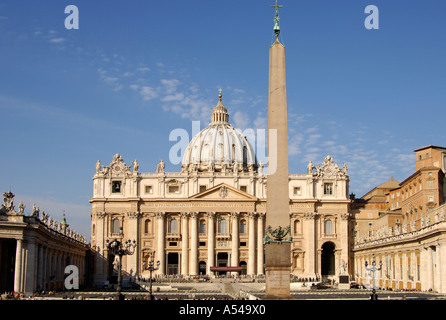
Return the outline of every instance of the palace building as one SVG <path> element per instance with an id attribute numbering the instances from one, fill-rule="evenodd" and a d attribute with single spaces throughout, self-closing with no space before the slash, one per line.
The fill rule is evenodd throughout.
<path id="1" fill-rule="evenodd" d="M 112 274 L 114 257 L 108 253 L 106 241 L 121 240 L 136 240 L 136 253 L 123 257 L 122 268 L 127 276 L 146 276 L 149 256 L 153 253 L 160 266 L 156 272 L 161 275 L 176 275 L 189 276 L 204 275 L 213 276 L 233 270 L 237 270 L 246 275 L 264 275 L 264 245 L 267 190 L 266 186 L 267 176 L 263 171 L 263 164 L 257 160 L 254 150 L 246 138 L 230 124 L 228 111 L 224 105 L 220 94 L 209 125 L 192 138 L 184 154 L 180 172 L 165 172 L 164 161 L 160 162 L 154 172 L 138 172 L 139 165 L 136 160 L 128 166 L 120 155 L 116 154 L 109 165 L 104 166 L 98 161 L 93 179 L 93 196 L 90 200 L 92 206 L 91 221 L 91 245 L 96 254 L 95 271 L 96 283 L 102 283 Z M 334 277 L 343 273 L 348 274 L 349 254 L 349 179 L 346 165 L 340 168 L 329 155 L 317 167 L 310 162 L 304 174 L 290 174 L 288 186 L 290 223 L 292 274 L 304 277 Z M 226 267 L 242 267 L 233 269 Z"/>
<path id="2" fill-rule="evenodd" d="M 415 150 L 415 172 L 400 183 L 392 179 L 375 188 L 360 199 L 356 200 L 352 205 L 351 212 L 355 221 L 352 250 L 353 277 L 359 282 L 369 284 L 371 280 L 371 274 L 367 271 L 366 262 L 370 265 L 374 260 L 376 265 L 381 268 L 375 274 L 376 285 L 384 288 L 446 292 L 446 206 L 445 202 L 446 190 L 445 170 L 446 166 L 446 148 L 430 145 Z"/>

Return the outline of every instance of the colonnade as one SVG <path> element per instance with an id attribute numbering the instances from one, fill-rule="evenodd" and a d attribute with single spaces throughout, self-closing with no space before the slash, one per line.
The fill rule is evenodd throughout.
<path id="1" fill-rule="evenodd" d="M 231 258 L 227 260 L 231 266 L 239 266 L 241 260 L 240 253 L 242 250 L 240 244 L 241 236 L 247 243 L 247 275 L 263 274 L 264 255 L 263 248 L 264 224 L 264 213 L 249 212 L 245 213 L 236 212 L 226 213 L 208 212 L 204 213 L 194 212 L 180 212 L 181 224 L 181 249 L 177 251 L 180 255 L 179 270 L 179 274 L 195 276 L 199 274 L 199 261 L 206 261 L 206 274 L 211 275 L 210 267 L 215 266 L 218 252 L 227 252 Z M 166 235 L 169 231 L 166 227 L 166 217 L 170 214 L 163 212 L 156 212 L 157 225 L 156 244 L 156 260 L 161 261 L 157 274 L 166 274 Z M 219 230 L 218 220 L 227 218 L 230 222 L 230 228 L 223 230 Z M 199 219 L 205 219 L 206 223 L 206 230 L 204 234 L 199 228 Z M 200 244 L 200 240 L 205 240 L 206 244 L 204 247 L 207 251 L 206 258 L 199 254 L 204 250 Z M 247 229 L 240 230 L 240 224 L 242 217 L 246 222 Z"/>
<path id="2" fill-rule="evenodd" d="M 85 262 L 85 251 L 77 252 L 70 250 L 69 246 L 58 245 L 54 247 L 45 243 L 40 243 L 33 239 L 26 240 L 24 239 L 16 239 L 15 267 L 14 272 L 14 291 L 19 292 L 34 292 L 42 290 L 47 290 L 62 289 L 64 285 L 65 273 L 65 267 L 68 265 L 75 265 L 78 269 L 79 281 L 79 285 L 84 284 Z"/>
<path id="3" fill-rule="evenodd" d="M 446 292 L 446 243 L 442 242 L 430 243 L 401 248 L 396 247 L 390 248 L 382 248 L 379 250 L 368 250 L 364 255 L 359 252 L 355 253 L 355 269 L 357 281 L 366 284 L 371 284 L 373 275 L 366 270 L 365 265 L 366 261 L 370 265 L 374 260 L 377 268 L 382 268 L 375 273 L 375 285 L 381 287 L 396 289 L 410 289 L 426 291 Z"/>

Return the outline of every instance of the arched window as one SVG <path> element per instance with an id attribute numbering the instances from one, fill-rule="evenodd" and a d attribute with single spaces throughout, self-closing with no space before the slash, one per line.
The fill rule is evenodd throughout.
<path id="1" fill-rule="evenodd" d="M 246 220 L 242 220 L 240 223 L 240 233 L 242 234 L 246 234 L 247 231 L 246 226 Z"/>
<path id="2" fill-rule="evenodd" d="M 294 222 L 294 234 L 301 234 L 301 224 L 300 220 L 296 219 Z"/>
<path id="3" fill-rule="evenodd" d="M 151 221 L 152 220 L 148 219 L 145 221 L 144 228 L 144 233 L 146 234 L 150 234 L 152 230 L 151 231 L 152 225 Z"/>
<path id="4" fill-rule="evenodd" d="M 178 233 L 178 223 L 176 219 L 172 219 L 171 221 L 170 219 L 169 228 L 169 233 L 175 234 Z"/>
<path id="5" fill-rule="evenodd" d="M 206 234 L 206 221 L 204 220 L 200 220 L 199 229 L 199 233 L 202 234 Z"/>
<path id="6" fill-rule="evenodd" d="M 332 221 L 329 219 L 325 221 L 325 234 L 328 235 L 332 235 L 333 233 L 332 225 Z"/>
<path id="7" fill-rule="evenodd" d="M 219 218 L 219 233 L 226 234 L 227 232 L 227 220 L 225 218 L 221 218 L 220 220 Z"/>
<path id="8" fill-rule="evenodd" d="M 121 230 L 120 222 L 118 218 L 116 218 L 112 220 L 112 233 L 119 234 L 117 233 L 121 233 L 121 232 L 120 228 Z"/>

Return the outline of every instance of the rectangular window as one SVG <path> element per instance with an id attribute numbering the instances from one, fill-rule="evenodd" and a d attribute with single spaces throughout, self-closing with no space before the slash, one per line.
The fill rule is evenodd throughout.
<path id="1" fill-rule="evenodd" d="M 200 222 L 199 230 L 200 228 L 200 234 L 205 234 L 206 232 L 206 224 L 202 222 Z"/>
<path id="2" fill-rule="evenodd" d="M 171 193 L 175 194 L 179 194 L 179 186 L 169 186 L 168 188 L 168 192 Z"/>
<path id="3" fill-rule="evenodd" d="M 145 193 L 147 194 L 151 194 L 153 193 L 153 189 L 151 185 L 149 186 L 145 186 Z"/>
<path id="4" fill-rule="evenodd" d="M 332 195 L 333 193 L 333 183 L 324 183 L 324 195 Z"/>
<path id="5" fill-rule="evenodd" d="M 200 193 L 206 191 L 207 188 L 206 185 L 200 185 L 199 187 L 199 191 Z"/>
<path id="6" fill-rule="evenodd" d="M 120 181 L 112 181 L 112 193 L 121 193 L 121 186 L 122 182 Z"/>
<path id="7" fill-rule="evenodd" d="M 203 242 L 199 242 L 199 246 L 201 247 L 205 247 L 206 246 L 206 242 L 205 242 L 201 241 Z"/>
<path id="8" fill-rule="evenodd" d="M 301 195 L 301 187 L 294 187 L 293 192 L 293 194 L 297 196 Z"/>
<path id="9" fill-rule="evenodd" d="M 244 192 L 247 192 L 247 186 L 240 186 L 240 190 Z"/>

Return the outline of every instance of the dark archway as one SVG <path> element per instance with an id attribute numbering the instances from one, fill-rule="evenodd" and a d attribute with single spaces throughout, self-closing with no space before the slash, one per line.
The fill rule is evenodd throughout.
<path id="1" fill-rule="evenodd" d="M 322 276 L 326 276 L 335 275 L 335 247 L 334 243 L 330 242 L 325 242 L 322 247 L 321 262 L 321 272 Z"/>
<path id="2" fill-rule="evenodd" d="M 247 275 L 247 263 L 245 261 L 241 261 L 240 264 L 241 267 L 245 267 L 244 268 L 240 273 L 240 275 Z"/>
<path id="3" fill-rule="evenodd" d="M 206 273 L 206 269 L 207 267 L 206 262 L 202 261 L 200 261 L 199 264 L 199 275 L 205 275 Z"/>
<path id="4" fill-rule="evenodd" d="M 15 266 L 16 244 L 16 240 L 8 239 L 0 239 L 0 292 L 2 293 L 6 291 L 14 291 L 14 278 Z"/>

